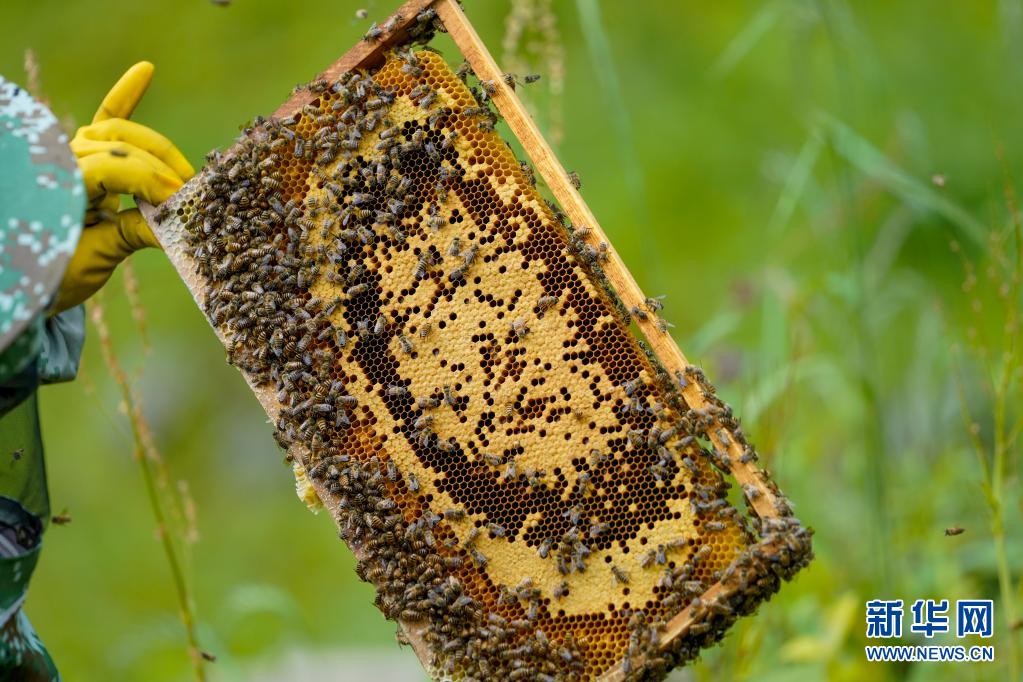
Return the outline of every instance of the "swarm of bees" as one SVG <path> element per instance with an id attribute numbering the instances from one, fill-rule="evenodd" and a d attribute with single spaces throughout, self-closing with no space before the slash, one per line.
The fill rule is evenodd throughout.
<path id="1" fill-rule="evenodd" d="M 498 83 L 451 71 L 435 52 L 395 48 L 379 70 L 348 72 L 334 81 L 315 81 L 301 91 L 303 105 L 285 118 L 258 119 L 231 151 L 211 155 L 201 177 L 160 210 L 159 221 L 183 225 L 190 261 L 204 285 L 204 311 L 227 345 L 228 360 L 277 399 L 275 437 L 334 513 L 342 538 L 358 551 L 357 575 L 375 585 L 380 611 L 416 631 L 429 650 L 434 674 L 461 679 L 585 680 L 620 667 L 629 676 L 655 678 L 693 657 L 809 560 L 810 540 L 779 493 L 781 519 L 747 520 L 726 501 L 728 456 L 705 446 L 711 433 L 730 433 L 752 460 L 756 455 L 729 409 L 696 367 L 668 377 L 628 331 L 629 316 L 661 314 L 660 298 L 626 311 L 601 275 L 611 249 L 542 201 L 526 171 L 492 129 L 497 117 L 489 101 Z M 684 637 L 663 641 L 659 630 L 687 607 L 697 616 Z M 411 22 L 410 41 L 425 44 L 438 24 L 429 9 Z M 696 411 L 685 405 L 678 388 L 699 385 L 708 405 Z M 508 565 L 510 548 L 528 547 L 527 573 Z M 700 601 L 707 588 L 718 580 L 727 586 L 717 599 Z M 392 27 L 373 25 L 366 40 L 376 40 Z M 497 192 L 507 182 L 517 193 Z M 759 487 L 742 490 L 752 500 Z"/>

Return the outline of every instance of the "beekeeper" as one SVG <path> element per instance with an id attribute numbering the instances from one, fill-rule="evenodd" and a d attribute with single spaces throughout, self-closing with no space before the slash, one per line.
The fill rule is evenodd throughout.
<path id="1" fill-rule="evenodd" d="M 42 546 L 42 536 L 49 519 L 49 504 L 36 398 L 38 385 L 74 379 L 85 334 L 83 302 L 107 282 L 117 264 L 137 249 L 160 246 L 137 209 L 120 210 L 121 195 L 132 195 L 154 204 L 164 201 L 193 174 L 193 169 L 169 139 L 144 126 L 128 120 L 151 82 L 154 66 L 142 61 L 127 71 L 104 98 L 91 124 L 81 127 L 69 143 L 53 114 L 24 90 L 0 76 L 0 680 L 59 680 L 57 669 L 21 609 Z"/>

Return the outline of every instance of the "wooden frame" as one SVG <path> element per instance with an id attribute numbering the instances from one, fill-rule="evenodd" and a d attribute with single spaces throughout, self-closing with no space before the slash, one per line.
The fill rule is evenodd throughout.
<path id="1" fill-rule="evenodd" d="M 320 75 L 318 79 L 333 80 L 349 70 L 371 68 L 382 62 L 387 49 L 408 39 L 407 29 L 419 13 L 432 7 L 478 78 L 491 83 L 494 91 L 491 96 L 498 110 L 573 225 L 591 228 L 587 239 L 592 246 L 605 245 L 608 258 L 602 265 L 603 273 L 627 309 L 644 306 L 646 297 L 616 251 L 512 87 L 505 82 L 503 74 L 456 0 L 408 0 L 381 24 L 381 32 L 373 38 L 364 38 Z M 755 489 L 757 494 L 748 501 L 762 523 L 790 517 L 787 504 L 770 482 L 766 473 L 746 458 L 742 442 L 726 429 L 716 429 L 707 436 L 717 450 L 728 455 L 731 462 L 731 474 L 744 489 Z M 181 236 L 173 233 L 154 219 L 155 208 L 140 202 L 140 207 L 182 278 L 200 305 L 201 283 L 197 277 L 194 261 L 185 248 Z M 669 334 L 657 328 L 657 320 L 649 316 L 635 320 L 657 360 L 669 376 L 680 376 L 689 366 L 689 362 Z M 661 648 L 666 650 L 675 639 L 686 635 L 699 616 L 690 605 L 667 623 L 662 633 Z M 299 110 L 315 97 L 309 92 L 301 89 L 273 113 L 274 118 L 285 118 Z M 428 667 L 431 653 L 417 632 L 422 627 L 401 623 L 408 639 L 421 661 Z M 679 388 L 687 404 L 694 409 L 706 408 L 708 404 L 698 383 L 689 382 Z M 250 386 L 271 418 L 275 418 L 279 408 L 272 393 L 249 382 Z M 735 593 L 718 582 L 702 594 L 700 599 L 705 603 Z M 766 554 L 777 550 L 778 540 L 769 539 L 756 546 Z M 603 675 L 603 680 L 618 680 L 625 676 L 617 669 Z M 318 482 L 312 484 L 321 498 L 327 497 Z M 359 547 L 352 546 L 354 553 L 360 557 Z"/>

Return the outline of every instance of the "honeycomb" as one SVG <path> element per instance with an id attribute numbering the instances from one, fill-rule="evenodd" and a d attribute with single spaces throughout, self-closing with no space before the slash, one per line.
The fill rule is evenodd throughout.
<path id="1" fill-rule="evenodd" d="M 706 432 L 716 415 L 691 409 L 630 329 L 630 316 L 601 275 L 601 257 L 536 190 L 530 173 L 495 130 L 484 82 L 472 87 L 433 50 L 392 50 L 381 67 L 309 84 L 304 107 L 285 119 L 262 119 L 228 153 L 212 155 L 205 170 L 161 209 L 159 234 L 179 225 L 202 293 L 204 310 L 227 347 L 228 359 L 272 399 L 277 439 L 335 516 L 342 536 L 359 556 L 358 575 L 376 585 L 379 609 L 402 624 L 399 638 L 424 641 L 433 674 L 466 679 L 593 679 L 613 673 L 656 677 L 716 639 L 735 616 L 749 611 L 803 560 L 808 548 L 791 546 L 792 560 L 768 556 L 755 536 L 768 530 L 757 519 L 751 526 L 733 505 Z M 659 640 L 660 628 L 689 606 L 705 616 L 672 649 Z M 707 590 L 724 576 L 745 583 L 712 602 Z M 653 301 L 642 315 L 657 315 Z M 706 381 L 693 369 L 689 381 Z"/>

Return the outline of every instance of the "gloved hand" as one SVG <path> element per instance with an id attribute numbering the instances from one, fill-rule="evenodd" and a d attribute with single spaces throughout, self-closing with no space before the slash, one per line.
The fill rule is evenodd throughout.
<path id="1" fill-rule="evenodd" d="M 119 211 L 120 195 L 132 194 L 154 205 L 164 201 L 194 174 L 192 167 L 170 140 L 149 128 L 128 120 L 150 84 L 154 69 L 150 62 L 140 62 L 129 69 L 107 94 L 95 115 L 92 124 L 79 128 L 70 145 L 82 171 L 89 202 L 81 237 L 62 280 L 53 312 L 58 313 L 81 303 L 103 286 L 121 261 L 136 250 L 147 247 L 161 248 L 138 209 Z"/>

